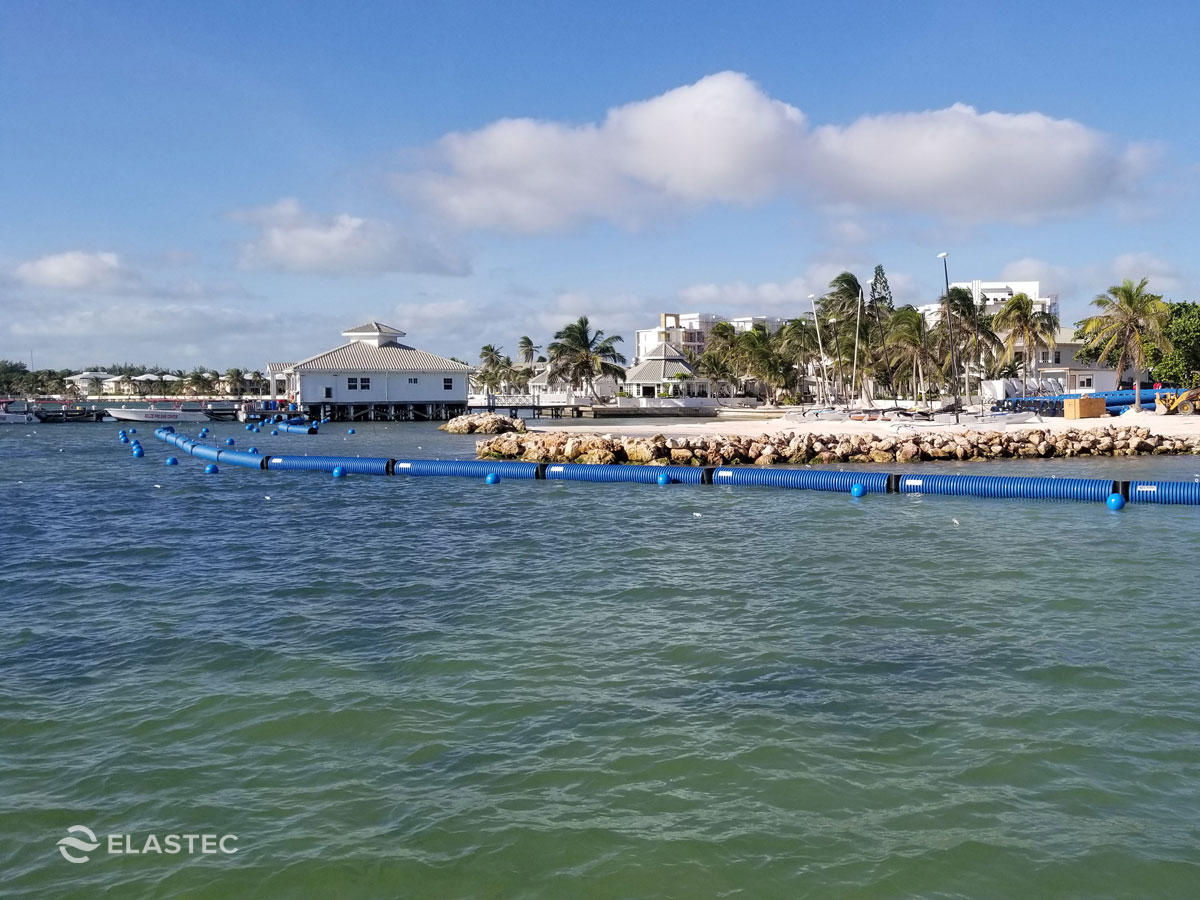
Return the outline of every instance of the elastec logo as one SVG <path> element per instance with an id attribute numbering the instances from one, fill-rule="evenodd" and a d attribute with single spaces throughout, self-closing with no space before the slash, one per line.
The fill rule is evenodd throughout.
<path id="1" fill-rule="evenodd" d="M 65 859 L 72 863 L 82 863 L 87 862 L 89 858 L 86 854 L 96 850 L 101 846 L 94 832 L 86 826 L 75 825 L 68 828 L 68 836 L 62 838 L 57 843 L 60 852 Z M 87 840 L 71 836 L 76 834 L 84 835 Z M 82 855 L 76 855 L 71 852 L 73 850 L 82 851 Z"/>
<path id="2" fill-rule="evenodd" d="M 106 835 L 102 841 L 89 827 L 79 825 L 68 827 L 68 836 L 62 838 L 56 843 L 63 858 L 72 863 L 83 863 L 89 860 L 89 854 L 103 847 L 103 851 L 109 855 L 125 855 L 129 856 L 148 855 L 232 855 L 237 853 L 237 836 L 232 834 L 194 833 L 171 833 L 160 836 L 154 833 L 138 836 L 126 833 L 114 833 Z M 78 855 L 71 851 L 82 851 Z"/>

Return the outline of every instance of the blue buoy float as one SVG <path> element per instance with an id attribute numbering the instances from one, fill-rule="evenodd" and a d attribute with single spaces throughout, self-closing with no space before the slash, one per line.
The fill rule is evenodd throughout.
<path id="1" fill-rule="evenodd" d="M 219 469 L 217 465 L 212 463 L 210 463 L 205 466 L 204 473 L 207 474 L 215 474 L 219 473 Z"/>
<path id="2" fill-rule="evenodd" d="M 659 473 L 656 480 L 658 485 L 668 485 L 672 483 L 670 476 L 665 473 Z"/>
<path id="3" fill-rule="evenodd" d="M 232 437 L 228 437 L 230 438 L 226 438 L 224 442 L 226 446 L 232 446 L 236 443 Z"/>
<path id="4" fill-rule="evenodd" d="M 254 446 L 250 446 L 247 451 L 252 454 L 257 454 L 260 452 L 258 448 Z"/>
<path id="5" fill-rule="evenodd" d="M 279 433 L 278 430 L 273 430 L 270 432 L 271 436 L 278 436 Z"/>
<path id="6" fill-rule="evenodd" d="M 137 430 L 136 429 L 131 427 L 128 431 L 129 434 L 136 434 Z"/>
<path id="7" fill-rule="evenodd" d="M 132 450 L 132 456 L 135 458 L 142 458 L 144 455 L 144 450 L 139 446 L 134 446 Z"/>
<path id="8" fill-rule="evenodd" d="M 340 466 L 335 466 L 332 470 L 331 474 L 335 478 L 340 478 L 344 477 L 345 473 L 344 469 Z"/>
<path id="9" fill-rule="evenodd" d="M 356 433 L 355 429 L 350 427 L 346 433 L 352 435 Z"/>
<path id="10" fill-rule="evenodd" d="M 863 484 L 855 482 L 851 487 L 850 492 L 852 497 L 857 498 L 861 498 L 865 493 L 865 488 Z"/>
<path id="11" fill-rule="evenodd" d="M 1114 492 L 1107 497 L 1106 504 L 1108 509 L 1112 511 L 1120 511 L 1126 506 L 1126 500 L 1122 495 Z"/>
<path id="12" fill-rule="evenodd" d="M 164 465 L 168 466 L 177 466 L 179 461 L 176 457 L 170 456 L 166 458 Z"/>
<path id="13" fill-rule="evenodd" d="M 485 483 L 489 485 L 493 485 L 498 484 L 501 480 L 500 476 L 497 473 L 493 472 L 487 474 L 485 478 Z"/>

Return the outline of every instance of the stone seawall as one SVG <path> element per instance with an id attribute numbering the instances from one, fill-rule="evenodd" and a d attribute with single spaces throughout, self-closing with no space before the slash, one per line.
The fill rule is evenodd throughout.
<path id="1" fill-rule="evenodd" d="M 1053 431 L 1033 429 L 1009 432 L 979 431 L 944 433 L 924 431 L 901 435 L 841 434 L 818 435 L 788 433 L 772 436 L 624 437 L 558 432 L 501 435 L 476 442 L 477 456 L 482 459 L 509 459 L 535 462 L 613 464 L 620 463 L 709 466 L 735 464 L 889 463 L 940 460 L 981 460 L 1093 456 L 1131 456 L 1147 454 L 1200 454 L 1200 436 L 1172 438 L 1154 434 L 1145 428 L 1110 426 L 1098 429 Z"/>

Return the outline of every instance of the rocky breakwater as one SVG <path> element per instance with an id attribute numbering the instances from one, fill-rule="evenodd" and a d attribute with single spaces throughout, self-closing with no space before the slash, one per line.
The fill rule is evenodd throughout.
<path id="1" fill-rule="evenodd" d="M 439 426 L 439 430 L 457 434 L 483 433 L 488 434 L 522 433 L 526 432 L 526 425 L 523 419 L 506 417 L 492 412 L 484 412 L 459 416 Z"/>
<path id="2" fill-rule="evenodd" d="M 1200 454 L 1200 437 L 1174 438 L 1151 434 L 1145 427 L 1111 427 L 1054 431 L 1034 429 L 1010 432 L 976 431 L 946 433 L 924 432 L 897 435 L 845 434 L 820 435 L 787 433 L 771 436 L 628 437 L 554 432 L 544 433 L 506 434 L 476 442 L 478 458 L 484 459 L 511 459 L 534 462 L 562 463 L 678 465 L 709 466 L 737 464 L 892 463 L 945 460 L 981 460 L 1093 456 L 1131 456 L 1147 454 Z"/>

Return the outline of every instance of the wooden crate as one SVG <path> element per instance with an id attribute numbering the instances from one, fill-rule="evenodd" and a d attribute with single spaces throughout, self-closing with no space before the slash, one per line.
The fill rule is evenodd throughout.
<path id="1" fill-rule="evenodd" d="M 1064 417 L 1068 419 L 1076 419 L 1098 417 L 1103 417 L 1107 415 L 1105 398 L 1085 396 L 1077 398 L 1067 398 L 1064 402 Z"/>

